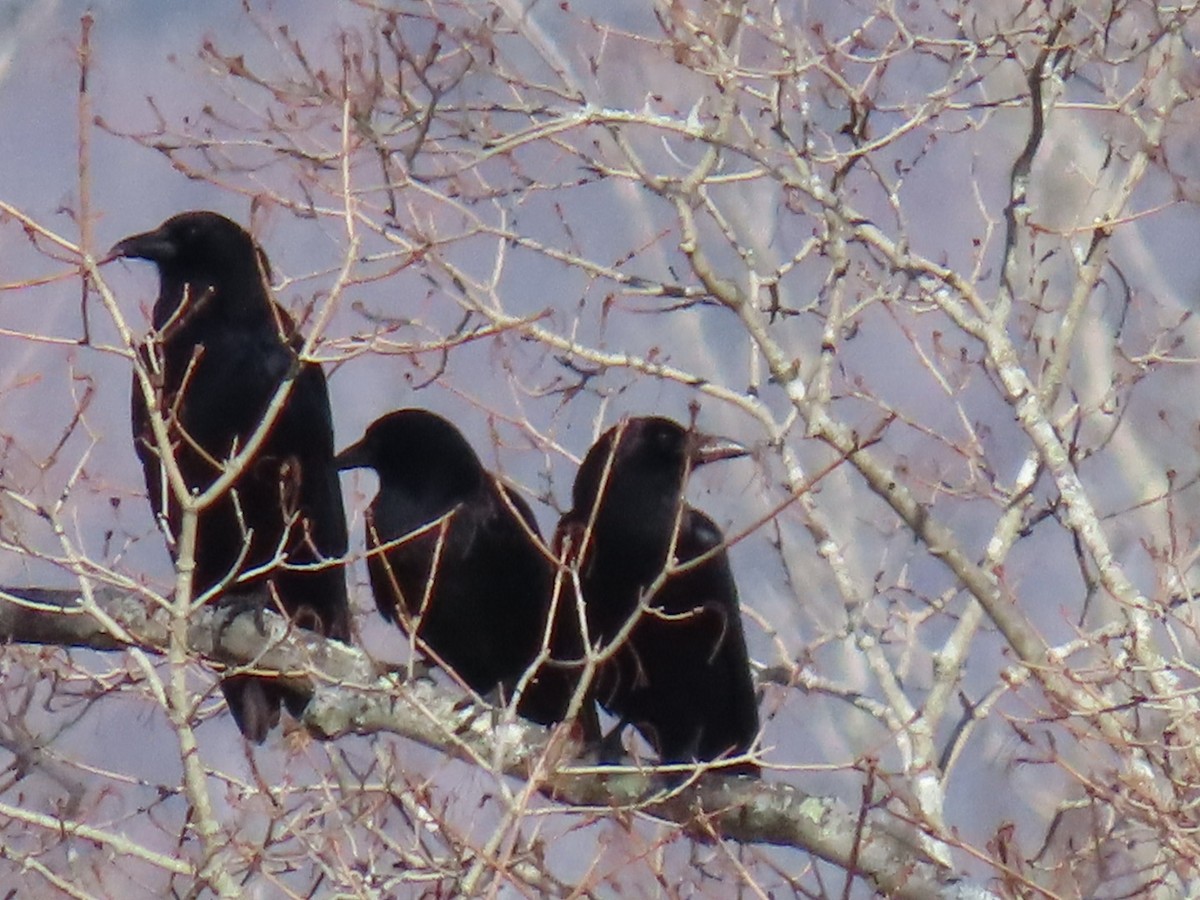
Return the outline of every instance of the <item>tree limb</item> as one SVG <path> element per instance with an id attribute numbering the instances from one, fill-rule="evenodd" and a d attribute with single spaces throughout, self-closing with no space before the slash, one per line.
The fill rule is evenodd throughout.
<path id="1" fill-rule="evenodd" d="M 880 805 L 864 817 L 835 798 L 809 795 L 790 785 L 697 772 L 685 766 L 673 770 L 567 764 L 580 750 L 571 728 L 548 729 L 514 718 L 511 712 L 464 700 L 450 690 L 424 678 L 405 680 L 384 672 L 364 652 L 305 630 L 290 628 L 282 617 L 265 612 L 260 633 L 253 612 L 232 615 L 211 606 L 198 610 L 189 624 L 189 646 L 198 658 L 223 666 L 250 666 L 309 687 L 314 696 L 303 716 L 304 727 L 318 740 L 333 740 L 351 734 L 392 733 L 517 778 L 538 780 L 538 789 L 550 799 L 573 806 L 638 811 L 679 824 L 693 837 L 798 847 L 865 879 L 879 892 L 901 898 L 982 898 L 994 895 L 961 881 L 953 872 L 935 863 L 921 850 L 918 832 Z M 80 607 L 76 590 L 45 588 L 0 588 L 0 637 L 13 642 L 70 646 L 109 651 L 131 647 Z M 166 617 L 150 615 L 142 603 L 111 588 L 96 588 L 94 598 L 143 651 L 163 652 L 168 640 Z M 680 771 L 690 776 L 680 785 Z"/>

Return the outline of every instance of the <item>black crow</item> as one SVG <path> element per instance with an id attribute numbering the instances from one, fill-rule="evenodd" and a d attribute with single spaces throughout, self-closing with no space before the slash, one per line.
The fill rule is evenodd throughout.
<path id="1" fill-rule="evenodd" d="M 131 402 L 134 445 L 142 464 L 152 507 L 178 541 L 182 518 L 163 463 L 163 454 L 171 453 L 190 493 L 203 492 L 227 470 L 227 463 L 265 427 L 265 438 L 224 492 L 198 513 L 193 597 L 218 587 L 221 602 L 239 606 L 250 592 L 266 588 L 298 625 L 344 641 L 350 637 L 349 607 L 341 560 L 347 549 L 347 526 L 333 453 L 332 419 L 325 377 L 319 365 L 298 359 L 303 342 L 290 315 L 270 297 L 267 256 L 242 227 L 217 213 L 198 211 L 175 215 L 155 230 L 120 240 L 109 256 L 145 259 L 157 264 L 161 290 L 153 309 L 152 332 L 139 351 L 154 388 L 153 404 L 165 421 L 170 447 L 162 448 L 155 439 L 142 387 L 135 375 Z M 239 730 L 259 744 L 279 720 L 281 700 L 298 716 L 308 697 L 263 677 L 232 676 L 221 683 Z M 264 424 L 272 398 L 288 382 L 291 390 L 273 418 Z"/>
<path id="2" fill-rule="evenodd" d="M 633 723 L 656 750 L 662 763 L 706 761 L 748 750 L 759 731 L 758 713 L 736 590 L 721 531 L 710 518 L 685 503 L 683 493 L 689 470 L 706 462 L 746 454 L 744 449 L 686 429 L 668 418 L 631 418 L 604 433 L 584 458 L 573 485 L 573 508 L 560 519 L 555 547 L 578 572 L 590 642 L 613 653 L 599 668 L 592 686 L 596 699 L 623 723 Z M 752 775 L 758 767 L 748 763 L 733 770 Z"/>
<path id="3" fill-rule="evenodd" d="M 362 439 L 336 456 L 339 469 L 367 467 L 377 471 L 380 487 L 366 514 L 368 568 L 376 604 L 383 617 L 419 640 L 418 646 L 459 676 L 471 689 L 484 696 L 498 689 L 508 698 L 541 651 L 549 617 L 554 571 L 530 507 L 517 493 L 499 484 L 455 426 L 438 415 L 419 409 L 403 409 L 387 414 L 370 425 Z M 564 719 L 576 678 L 566 666 L 541 666 L 525 689 L 518 707 L 519 714 L 545 725 Z"/>

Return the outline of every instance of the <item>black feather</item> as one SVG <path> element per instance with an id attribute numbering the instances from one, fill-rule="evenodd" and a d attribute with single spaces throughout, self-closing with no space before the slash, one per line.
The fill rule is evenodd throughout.
<path id="1" fill-rule="evenodd" d="M 376 603 L 384 618 L 419 638 L 420 644 L 480 695 L 500 689 L 509 697 L 539 654 L 547 626 L 554 571 L 529 506 L 518 494 L 499 485 L 455 426 L 435 414 L 418 408 L 391 412 L 370 425 L 362 439 L 337 455 L 340 469 L 367 467 L 377 470 L 381 486 L 367 513 L 368 567 Z M 524 716 L 546 725 L 564 718 L 574 685 L 571 673 L 563 667 L 542 666 L 525 689 L 517 710 Z"/>
<path id="2" fill-rule="evenodd" d="M 347 551 L 347 534 L 341 494 L 333 458 L 333 429 L 326 379 L 319 365 L 298 360 L 302 340 L 291 317 L 270 296 L 267 257 L 244 229 L 225 217 L 209 212 L 187 212 L 170 218 L 157 229 L 121 240 L 110 255 L 154 261 L 160 273 L 160 293 L 153 310 L 153 332 L 139 350 L 155 386 L 154 404 L 166 420 L 172 452 L 189 491 L 202 492 L 222 474 L 224 464 L 252 439 L 280 385 L 292 378 L 291 390 L 261 445 L 225 494 L 199 513 L 192 595 L 196 596 L 222 584 L 221 602 L 236 604 L 248 592 L 269 586 L 285 612 L 298 624 L 343 641 L 350 638 L 349 608 L 342 566 L 337 562 Z M 278 721 L 281 701 L 298 715 L 308 698 L 267 678 L 235 675 L 221 684 L 241 733 L 259 743 Z M 151 505 L 178 540 L 181 520 L 179 504 L 169 488 L 142 388 L 135 376 L 131 404 L 134 445 L 144 470 Z M 268 569 L 249 578 L 242 574 L 265 565 Z M 282 563 L 270 564 L 282 550 Z"/>
<path id="3" fill-rule="evenodd" d="M 593 684 L 594 696 L 610 713 L 638 728 L 666 763 L 708 761 L 749 750 L 759 730 L 758 713 L 740 613 L 738 595 L 719 528 L 711 519 L 682 500 L 689 469 L 714 460 L 744 454 L 744 450 L 687 430 L 669 418 L 633 418 L 607 431 L 587 453 L 574 482 L 573 509 L 563 516 L 556 535 L 556 546 L 578 569 L 590 640 L 607 648 L 630 626 L 626 639 L 601 667 Z M 735 768 L 742 773 L 757 773 L 757 767 L 749 764 Z"/>

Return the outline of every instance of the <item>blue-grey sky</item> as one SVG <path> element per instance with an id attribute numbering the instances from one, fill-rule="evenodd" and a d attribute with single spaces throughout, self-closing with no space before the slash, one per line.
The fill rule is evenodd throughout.
<path id="1" fill-rule="evenodd" d="M 1086 312 L 1057 415 L 1068 438 L 1095 449 L 1078 465 L 1118 557 L 1142 591 L 1162 596 L 1165 546 L 1196 543 L 1196 332 L 1190 315 L 1200 290 L 1199 218 L 1192 197 L 1200 156 L 1187 108 L 1160 150 L 1173 175 L 1152 168 L 1124 212 L 1152 212 L 1115 230 L 1113 261 Z M 162 586 L 170 576 L 167 554 L 152 524 L 128 434 L 129 363 L 120 354 L 69 343 L 80 335 L 80 286 L 71 266 L 33 251 L 20 226 L 0 222 L 0 285 L 59 275 L 58 281 L 0 294 L 0 483 L 41 503 L 54 503 L 78 474 L 65 507 L 72 537 L 84 551 Z M 982 555 L 1004 505 L 988 485 L 1009 486 L 1030 448 L 976 343 L 954 332 L 932 302 L 868 252 L 853 254 L 843 302 L 863 308 L 838 340 L 832 368 L 836 413 L 866 436 L 892 411 L 897 417 L 873 451 L 895 467 L 974 558 Z M 663 413 L 684 419 L 697 392 L 613 367 L 572 398 L 549 391 L 565 375 L 556 351 L 513 336 L 456 348 L 436 385 L 413 391 L 435 368 L 432 357 L 360 355 L 329 366 L 339 446 L 353 441 L 373 418 L 399 405 L 425 405 L 453 417 L 487 460 L 527 487 L 546 533 L 568 498 L 572 467 L 598 429 L 624 414 Z M 880 227 L 938 263 L 957 268 L 990 303 L 996 296 L 1009 172 L 1027 137 L 1028 109 L 1002 103 L 984 110 L 948 111 L 937 125 L 906 132 L 850 172 L 846 199 Z M 447 244 L 445 256 L 482 280 L 496 267 L 496 292 L 509 312 L 548 313 L 546 327 L 608 352 L 630 350 L 762 399 L 783 420 L 787 406 L 730 311 L 708 305 L 661 316 L 662 303 L 486 234 Z M 688 280 L 670 206 L 628 178 L 595 179 L 576 154 L 546 141 L 472 169 L 457 193 L 441 184 L 403 194 L 417 224 L 445 234 L 463 226 L 452 203 L 489 179 L 509 189 L 470 211 L 544 245 L 649 278 Z M 240 111 L 197 52 L 207 41 L 269 72 L 279 63 L 274 48 L 230 0 L 188 4 L 125 0 L 93 7 L 91 111 L 119 134 L 150 131 L 160 110 L 169 127 L 199 133 L 208 102 L 238 122 L 279 105 L 249 90 Z M 71 241 L 79 238 L 77 45 L 83 2 L 0 2 L 0 198 Z M 250 192 L 264 185 L 295 201 L 306 183 L 275 171 L 230 176 L 225 187 L 183 176 L 161 153 L 93 127 L 90 188 L 96 252 L 183 209 L 211 208 L 252 226 L 283 282 L 279 299 L 298 311 L 330 289 L 346 240 L 336 216 L 306 219 L 266 202 L 251 216 Z M 1019 247 L 1021 304 L 1010 329 L 1037 380 L 1093 224 L 1140 139 L 1124 117 L 1106 115 L 1081 77 L 1054 116 L 1034 168 L 1030 197 L 1036 237 Z M 864 615 L 916 697 L 933 679 L 928 649 L 947 637 L 965 601 L 943 564 L 919 546 L 878 498 L 797 424 L 786 439 L 809 476 L 831 466 L 814 499 L 871 607 Z M 528 5 L 524 43 L 498 30 L 494 49 L 507 65 L 560 88 L 546 103 L 575 111 L 574 91 L 593 107 L 703 121 L 703 78 L 634 38 L 658 28 L 647 4 L 595 2 Z M 731 549 L 744 601 L 758 621 L 747 624 L 752 652 L 764 664 L 811 648 L 817 673 L 877 698 L 878 686 L 846 629 L 847 607 L 796 503 Z M 732 153 L 709 197 L 723 215 L 720 228 L 705 219 L 707 249 L 726 272 L 771 271 L 823 229 L 819 215 Z M 1005 587 L 1050 642 L 1071 640 L 1083 615 L 1084 574 L 1045 479 L 1034 490 L 1048 514 L 1021 539 L 1003 567 Z M 1036 791 L 1005 788 L 1038 778 L 1013 765 L 1013 736 L 1003 721 L 989 721 L 949 782 L 948 819 L 980 842 L 1003 820 L 1038 821 L 1046 812 Z M 843 762 L 876 749 L 895 765 L 892 738 L 838 701 L 770 686 L 763 705 L 776 761 Z M 735 404 L 703 397 L 700 424 L 761 448 L 761 458 L 698 474 L 689 495 L 732 531 L 747 529 L 786 499 L 781 466 L 758 424 Z M 368 327 L 358 309 L 417 321 L 398 340 L 426 340 L 453 327 L 461 312 L 444 274 L 418 260 L 385 280 L 351 286 L 328 331 L 344 357 L 347 339 Z M 784 304 L 802 312 L 769 322 L 770 333 L 807 373 L 820 355 L 831 259 L 814 253 L 781 279 Z M 285 22 L 322 65 L 336 58 L 338 29 L 357 25 L 363 13 L 340 4 L 280 2 L 262 7 L 269 21 Z M 875 128 L 896 127 L 933 92 L 945 73 L 934 53 L 913 62 L 898 53 Z M 810 95 L 790 113 L 812 127 L 815 154 L 845 146 L 846 109 L 838 93 L 819 94 L 815 75 Z M 157 288 L 151 266 L 123 261 L 104 269 L 126 318 L 139 329 Z M 650 164 L 678 175 L 703 152 L 694 140 L 658 130 L 629 128 L 627 138 Z M 984 629 L 963 686 L 977 700 L 1009 662 L 1000 639 Z M 956 100 L 1016 96 L 1025 90 L 1024 74 L 1001 58 Z M 62 570 L 20 554 L 0 552 L 0 583 L 65 583 Z M 792 28 L 820 18 L 831 35 L 859 12 L 852 4 L 801 3 Z M 389 658 L 400 652 L 360 590 L 360 619 L 368 646 Z M 84 721 L 99 760 L 122 735 L 116 716 Z M 570 140 L 609 164 L 619 159 L 609 134 L 598 128 Z M 368 475 L 343 480 L 355 525 L 375 486 Z M 481 66 L 451 98 L 465 104 L 498 91 Z M 10 514 L 37 547 L 55 546 L 37 516 Z M 97 345 L 116 338 L 94 296 L 87 311 Z M 307 134 L 313 146 L 337 148 L 336 115 Z M 1154 499 L 1167 491 L 1169 471 L 1181 490 L 1172 509 Z M 365 162 L 353 173 L 360 187 L 379 177 Z M 84 419 L 50 458 L 86 397 Z M 815 789 L 840 777 L 812 772 L 803 783 Z M 746 127 L 769 143 L 770 129 L 752 117 Z M 1165 349 L 1154 340 L 1169 329 L 1179 342 Z M 918 634 L 883 627 L 888 614 Z M 610 29 L 577 26 L 589 13 Z M 228 720 L 204 728 L 230 737 Z M 1169 348 L 1171 364 L 1146 363 Z M 482 125 L 463 114 L 463 133 Z M 876 282 L 896 294 L 883 303 Z M 521 3 L 493 4 L 511 15 Z"/>

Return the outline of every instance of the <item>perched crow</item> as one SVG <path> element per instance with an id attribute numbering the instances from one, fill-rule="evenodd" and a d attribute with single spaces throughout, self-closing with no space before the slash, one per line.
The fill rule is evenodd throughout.
<path id="1" fill-rule="evenodd" d="M 682 500 L 689 469 L 711 461 L 745 454 L 744 449 L 686 429 L 669 418 L 632 418 L 606 432 L 587 453 L 574 482 L 573 507 L 559 522 L 555 548 L 578 570 L 590 641 L 602 649 L 612 644 L 629 625 L 628 635 L 599 669 L 593 685 L 596 700 L 624 723 L 634 723 L 666 763 L 707 761 L 748 750 L 758 733 L 758 715 L 736 590 L 720 530 L 712 520 Z M 758 767 L 745 764 L 734 770 L 751 775 Z"/>
<path id="2" fill-rule="evenodd" d="M 370 467 L 378 473 L 380 486 L 365 519 L 369 574 L 377 606 L 384 618 L 419 638 L 421 646 L 480 695 L 499 689 L 508 697 L 542 648 L 550 610 L 554 565 L 543 550 L 536 522 L 527 503 L 516 493 L 499 485 L 455 426 L 439 416 L 421 409 L 404 409 L 387 414 L 370 425 L 362 439 L 335 457 L 339 469 Z M 563 720 L 577 679 L 565 666 L 542 666 L 524 691 L 517 711 L 542 725 Z"/>
<path id="3" fill-rule="evenodd" d="M 187 212 L 172 217 L 155 230 L 123 239 L 109 256 L 145 259 L 157 263 L 161 289 L 153 310 L 153 331 L 139 352 L 155 387 L 154 404 L 165 420 L 171 447 L 162 449 L 155 440 L 142 388 L 135 376 L 132 395 L 133 437 L 155 513 L 166 521 L 176 542 L 180 536 L 181 514 L 161 454 L 171 452 L 190 492 L 203 492 L 225 471 L 227 462 L 255 436 L 279 387 L 290 382 L 290 393 L 266 428 L 265 439 L 224 493 L 198 513 L 193 596 L 219 586 L 221 602 L 237 605 L 248 602 L 244 594 L 267 587 L 295 623 L 343 641 L 349 639 L 349 608 L 341 558 L 347 550 L 346 522 L 333 454 L 332 420 L 325 377 L 318 364 L 300 362 L 297 352 L 303 343 L 292 319 L 270 296 L 268 259 L 246 231 L 231 220 L 211 212 Z M 263 677 L 235 676 L 223 680 L 222 687 L 238 727 L 247 738 L 260 743 L 279 719 L 281 700 L 298 716 L 308 698 Z"/>

